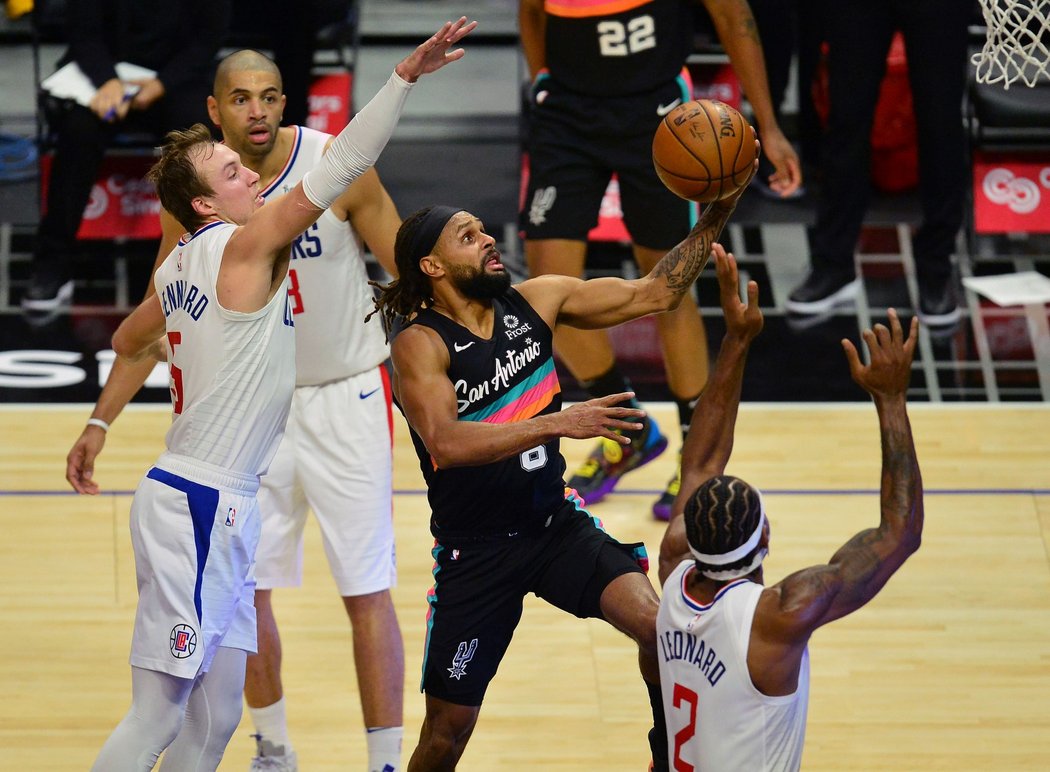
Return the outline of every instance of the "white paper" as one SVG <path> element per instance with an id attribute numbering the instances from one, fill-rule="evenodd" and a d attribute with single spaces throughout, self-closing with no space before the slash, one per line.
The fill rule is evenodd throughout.
<path id="1" fill-rule="evenodd" d="M 97 91 L 96 87 L 75 62 L 70 62 L 55 72 L 41 83 L 42 88 L 56 98 L 73 100 L 85 107 L 89 106 L 92 99 Z M 156 77 L 156 71 L 128 62 L 119 62 L 115 67 L 118 78 L 123 81 L 152 79 Z M 138 87 L 125 83 L 125 94 L 129 97 L 137 93 Z"/>
<path id="2" fill-rule="evenodd" d="M 1034 271 L 980 277 L 966 277 L 961 280 L 966 287 L 991 300 L 1000 306 L 1012 306 L 1030 304 L 1042 304 L 1050 302 L 1050 279 Z"/>

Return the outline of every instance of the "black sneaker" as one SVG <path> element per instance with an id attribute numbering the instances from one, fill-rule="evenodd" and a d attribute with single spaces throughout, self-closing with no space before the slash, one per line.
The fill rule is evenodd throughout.
<path id="1" fill-rule="evenodd" d="M 959 307 L 954 283 L 950 277 L 936 282 L 919 282 L 919 299 L 918 316 L 921 323 L 930 328 L 952 328 L 957 324 L 962 315 Z"/>
<path id="2" fill-rule="evenodd" d="M 32 311 L 53 311 L 71 304 L 73 294 L 74 284 L 72 280 L 61 280 L 39 281 L 35 277 L 21 300 L 21 308 Z"/>
<path id="3" fill-rule="evenodd" d="M 654 519 L 665 522 L 670 520 L 672 507 L 675 499 L 680 491 L 681 483 L 681 449 L 678 453 L 675 473 L 668 483 L 664 491 L 659 498 L 653 505 L 652 510 Z"/>
<path id="4" fill-rule="evenodd" d="M 603 438 L 589 456 L 568 481 L 568 487 L 576 490 L 587 505 L 595 504 L 611 492 L 624 474 L 638 468 L 659 456 L 667 446 L 667 441 L 654 420 L 647 416 L 643 421 L 643 428 L 637 433 L 630 433 L 632 444 L 624 446 L 613 440 Z"/>
<path id="5" fill-rule="evenodd" d="M 791 313 L 808 315 L 825 314 L 838 305 L 854 300 L 857 296 L 861 287 L 861 279 L 854 273 L 841 273 L 812 269 L 804 282 L 793 290 L 785 303 L 785 309 Z"/>

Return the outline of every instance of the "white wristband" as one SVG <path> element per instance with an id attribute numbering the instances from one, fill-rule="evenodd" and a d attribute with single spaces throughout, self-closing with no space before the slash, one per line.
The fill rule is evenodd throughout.
<path id="1" fill-rule="evenodd" d="M 86 424 L 90 426 L 96 426 L 100 428 L 105 432 L 108 432 L 110 428 L 110 424 L 105 421 L 101 419 L 92 417 L 87 420 Z"/>

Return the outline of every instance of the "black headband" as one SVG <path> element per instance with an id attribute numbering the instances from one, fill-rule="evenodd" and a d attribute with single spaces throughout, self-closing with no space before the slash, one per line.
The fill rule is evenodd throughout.
<path id="1" fill-rule="evenodd" d="M 437 240 L 445 226 L 454 215 L 464 210 L 460 208 L 441 205 L 435 205 L 422 218 L 411 240 L 409 247 L 409 253 L 413 264 L 417 263 L 421 258 L 432 253 Z"/>

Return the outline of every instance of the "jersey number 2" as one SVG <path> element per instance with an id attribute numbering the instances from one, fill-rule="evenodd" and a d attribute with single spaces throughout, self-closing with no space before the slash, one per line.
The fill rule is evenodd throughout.
<path id="1" fill-rule="evenodd" d="M 167 337 L 170 349 L 169 368 L 171 381 L 170 388 L 172 394 L 173 404 L 173 413 L 177 415 L 181 414 L 183 407 L 183 399 L 184 395 L 182 370 L 174 364 L 175 347 L 181 343 L 181 332 L 177 331 L 172 331 L 167 333 Z"/>
<path id="2" fill-rule="evenodd" d="M 689 707 L 689 719 L 686 725 L 675 734 L 673 765 L 676 772 L 694 772 L 694 766 L 681 758 L 681 748 L 695 735 L 698 704 L 698 696 L 696 692 L 676 682 L 673 689 L 673 707 L 680 708 L 686 703 Z"/>

